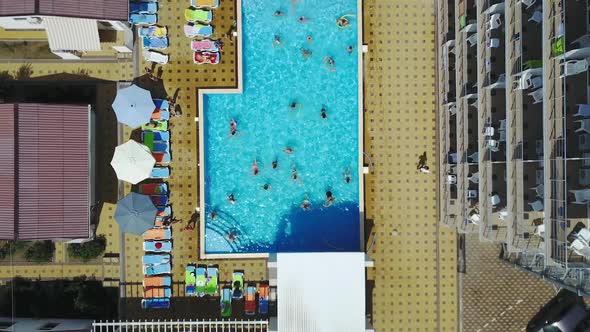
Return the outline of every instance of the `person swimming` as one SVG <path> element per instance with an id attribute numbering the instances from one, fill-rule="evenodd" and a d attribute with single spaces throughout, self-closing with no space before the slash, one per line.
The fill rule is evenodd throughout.
<path id="1" fill-rule="evenodd" d="M 309 22 L 312 20 L 310 19 L 309 19 L 304 16 L 300 16 L 298 19 L 299 24 L 300 23 L 304 23 Z"/>
<path id="2" fill-rule="evenodd" d="M 210 219 L 213 220 L 217 217 L 217 213 L 214 209 L 210 214 Z"/>
<path id="3" fill-rule="evenodd" d="M 325 68 L 329 71 L 335 71 L 335 62 L 333 58 L 328 56 L 327 55 L 324 59 Z"/>
<path id="4" fill-rule="evenodd" d="M 302 48 L 300 50 L 304 58 L 307 59 L 311 57 L 312 56 L 312 52 L 309 50 Z"/>
<path id="5" fill-rule="evenodd" d="M 275 34 L 274 37 L 273 44 L 272 42 L 273 47 L 277 48 L 275 47 L 279 46 L 283 46 L 282 41 L 279 35 Z"/>
<path id="6" fill-rule="evenodd" d="M 268 184 L 264 184 L 262 187 L 263 190 L 269 191 L 271 190 L 271 186 Z"/>
<path id="7" fill-rule="evenodd" d="M 290 111 L 294 111 L 296 107 L 297 108 L 301 109 L 301 104 L 295 101 L 293 101 L 292 103 L 291 101 L 290 107 Z"/>
<path id="8" fill-rule="evenodd" d="M 324 108 L 321 109 L 321 115 L 320 113 L 321 118 L 326 119 L 327 119 L 327 110 Z"/>
<path id="9" fill-rule="evenodd" d="M 328 207 L 332 206 L 335 200 L 335 199 L 332 194 L 332 192 L 328 190 L 327 192 L 326 190 L 326 199 L 323 205 L 324 207 Z"/>
<path id="10" fill-rule="evenodd" d="M 252 165 L 252 174 L 256 176 L 259 172 L 259 168 L 256 159 Z"/>
<path id="11" fill-rule="evenodd" d="M 236 203 L 236 201 L 235 197 L 233 193 L 231 193 L 229 194 L 227 199 L 229 203 L 234 204 Z"/>
<path id="12" fill-rule="evenodd" d="M 303 200 L 300 206 L 303 210 L 309 210 L 311 208 L 311 204 L 309 200 L 306 195 L 306 197 Z"/>
<path id="13" fill-rule="evenodd" d="M 230 136 L 235 136 L 235 135 L 237 132 L 237 122 L 233 120 L 230 120 Z"/>
<path id="14" fill-rule="evenodd" d="M 272 161 L 271 166 L 273 169 L 277 169 L 278 167 L 278 159 L 277 161 L 276 159 Z"/>
<path id="15" fill-rule="evenodd" d="M 290 147 L 286 147 L 283 151 L 288 154 L 292 154 L 294 151 L 294 149 Z"/>
<path id="16" fill-rule="evenodd" d="M 354 15 L 352 14 L 347 14 L 340 17 L 340 18 L 336 20 L 336 24 L 339 28 L 344 29 L 349 27 L 350 26 L 350 22 L 348 18 L 349 17 L 354 17 Z"/>
<path id="17" fill-rule="evenodd" d="M 277 17 L 284 16 L 285 14 L 285 13 L 279 10 L 277 10 L 276 12 L 275 10 L 274 16 Z"/>
<path id="18" fill-rule="evenodd" d="M 292 171 L 291 179 L 294 181 L 297 181 L 299 179 L 298 176 L 297 171 L 293 166 Z"/>
<path id="19" fill-rule="evenodd" d="M 350 183 L 352 180 L 350 174 L 350 169 L 348 168 L 343 172 L 343 176 L 345 183 Z"/>
<path id="20" fill-rule="evenodd" d="M 353 50 L 354 50 L 354 46 L 353 45 L 349 45 L 347 48 L 347 52 L 350 54 L 352 54 Z"/>
<path id="21" fill-rule="evenodd" d="M 313 41 L 313 39 L 311 35 L 308 35 L 306 39 L 308 41 L 306 42 L 312 43 Z"/>

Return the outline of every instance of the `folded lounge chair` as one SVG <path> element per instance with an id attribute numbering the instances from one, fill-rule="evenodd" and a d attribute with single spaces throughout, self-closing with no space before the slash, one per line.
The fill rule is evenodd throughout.
<path id="1" fill-rule="evenodd" d="M 227 318 L 231 317 L 232 311 L 232 304 L 231 306 L 232 295 L 231 297 L 232 292 L 231 288 L 227 287 L 223 287 L 220 301 L 221 315 L 222 318 Z"/>
<path id="2" fill-rule="evenodd" d="M 157 14 L 136 13 L 132 13 L 129 18 L 129 22 L 133 24 L 138 24 L 136 25 L 142 24 L 149 25 L 156 24 L 158 19 Z"/>
<path id="3" fill-rule="evenodd" d="M 166 110 L 163 110 L 157 109 L 152 113 L 151 120 L 159 121 L 160 120 L 166 120 L 166 121 L 170 119 L 170 112 Z"/>
<path id="4" fill-rule="evenodd" d="M 144 241 L 144 245 L 143 247 L 144 251 L 149 252 L 168 252 L 168 253 L 172 251 L 172 242 L 168 241 Z"/>
<path id="5" fill-rule="evenodd" d="M 268 312 L 268 308 L 269 290 L 269 286 L 265 284 L 261 284 L 259 288 L 259 303 L 258 305 L 259 313 L 264 315 L 269 313 Z"/>
<path id="6" fill-rule="evenodd" d="M 208 39 L 203 39 L 205 40 L 192 40 L 191 43 L 191 48 L 194 52 L 195 51 L 219 52 L 219 42 L 215 41 L 212 41 Z"/>
<path id="7" fill-rule="evenodd" d="M 196 289 L 195 284 L 196 286 L 196 267 L 193 265 L 187 265 L 185 271 L 185 294 L 188 295 L 195 295 Z"/>
<path id="8" fill-rule="evenodd" d="M 205 265 L 198 265 L 196 269 L 196 278 L 195 287 L 196 295 L 200 297 L 204 296 L 206 292 L 206 269 Z"/>
<path id="9" fill-rule="evenodd" d="M 149 138 L 148 137 L 152 139 L 152 141 L 166 141 L 170 140 L 170 132 L 168 131 L 143 131 L 141 134 L 141 140 L 144 141 Z"/>
<path id="10" fill-rule="evenodd" d="M 152 169 L 151 178 L 154 179 L 164 179 L 169 177 L 170 175 L 170 171 L 169 167 L 155 167 Z"/>
<path id="11" fill-rule="evenodd" d="M 129 12 L 132 13 L 141 13 L 156 14 L 158 10 L 158 6 L 157 2 L 141 3 L 130 2 L 129 5 Z"/>
<path id="12" fill-rule="evenodd" d="M 150 229 L 144 233 L 144 239 L 147 240 L 170 240 L 171 238 L 171 229 L 169 228 L 153 228 L 151 229 Z"/>
<path id="13" fill-rule="evenodd" d="M 166 37 L 168 34 L 167 27 L 162 27 L 155 25 L 151 25 L 153 26 L 144 27 L 140 27 L 138 30 L 138 36 L 141 37 Z"/>
<path id="14" fill-rule="evenodd" d="M 220 61 L 220 57 L 221 57 L 220 53 L 216 52 L 206 52 L 198 51 L 193 53 L 193 62 L 196 64 L 218 64 Z"/>
<path id="15" fill-rule="evenodd" d="M 167 264 L 151 265 L 144 265 L 143 269 L 144 271 L 144 275 L 147 276 L 151 276 L 163 274 L 170 274 L 171 272 L 171 265 L 172 264 L 168 263 Z"/>
<path id="16" fill-rule="evenodd" d="M 206 295 L 216 295 L 218 290 L 218 266 L 216 265 L 209 265 L 207 268 Z"/>
<path id="17" fill-rule="evenodd" d="M 256 311 L 256 287 L 253 285 L 248 285 L 246 289 L 245 304 L 245 314 L 248 315 L 254 315 Z"/>
<path id="18" fill-rule="evenodd" d="M 203 22 L 207 23 L 213 20 L 213 14 L 211 11 L 201 10 L 203 9 L 198 9 L 194 7 L 190 7 L 186 9 L 185 10 L 185 19 L 190 22 Z"/>
<path id="19" fill-rule="evenodd" d="M 162 194 L 164 195 L 168 194 L 168 185 L 165 183 L 151 183 L 147 184 L 143 184 L 139 185 L 138 190 L 139 193 L 149 195 L 158 195 Z"/>
<path id="20" fill-rule="evenodd" d="M 144 293 L 143 297 L 146 298 L 170 298 L 171 296 L 171 289 L 167 287 L 150 287 L 145 289 L 144 288 Z"/>
<path id="21" fill-rule="evenodd" d="M 151 123 L 142 125 L 142 130 L 159 131 L 168 131 L 168 121 L 151 121 L 149 122 Z"/>
<path id="22" fill-rule="evenodd" d="M 143 48 L 156 49 L 166 49 L 169 45 L 169 41 L 167 37 L 144 37 L 142 38 L 143 44 Z"/>
<path id="23" fill-rule="evenodd" d="M 219 0 L 191 0 L 191 6 L 199 8 L 206 8 L 213 9 L 218 8 L 219 4 Z"/>
<path id="24" fill-rule="evenodd" d="M 168 201 L 168 196 L 166 195 L 151 195 L 150 197 L 155 207 L 156 206 L 163 206 L 167 205 Z"/>
<path id="25" fill-rule="evenodd" d="M 142 264 L 145 265 L 153 265 L 170 263 L 171 259 L 171 258 L 170 254 L 147 254 L 149 255 L 144 255 L 142 259 Z"/>
<path id="26" fill-rule="evenodd" d="M 168 298 L 155 298 L 151 299 L 143 299 L 141 303 L 143 309 L 166 309 L 170 308 L 170 299 Z"/>
<path id="27" fill-rule="evenodd" d="M 184 25 L 184 30 L 185 36 L 189 38 L 198 37 L 208 37 L 212 35 L 214 31 L 213 27 L 212 26 L 203 24 L 196 23 L 194 24 L 190 24 Z"/>
<path id="28" fill-rule="evenodd" d="M 169 276 L 152 276 L 148 277 L 144 277 L 143 282 L 143 287 L 170 287 L 171 285 L 171 277 Z"/>
<path id="29" fill-rule="evenodd" d="M 240 271 L 234 271 L 232 277 L 232 285 L 233 289 L 232 296 L 235 299 L 239 299 L 243 298 L 244 277 L 244 273 Z"/>
<path id="30" fill-rule="evenodd" d="M 145 60 L 160 64 L 167 64 L 169 60 L 169 55 L 165 54 L 155 51 L 145 49 L 147 50 L 143 50 L 142 54 Z"/>

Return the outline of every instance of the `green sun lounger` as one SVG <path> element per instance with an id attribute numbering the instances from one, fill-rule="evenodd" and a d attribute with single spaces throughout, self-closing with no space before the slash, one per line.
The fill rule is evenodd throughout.
<path id="1" fill-rule="evenodd" d="M 168 121 L 151 121 L 150 124 L 145 124 L 141 126 L 142 130 L 162 131 L 167 131 L 168 129 Z"/>
<path id="2" fill-rule="evenodd" d="M 209 265 L 207 268 L 207 275 L 206 290 L 206 294 L 209 295 L 215 295 L 217 294 L 218 284 L 218 266 L 216 265 Z"/>
<path id="3" fill-rule="evenodd" d="M 206 266 L 204 265 L 198 265 L 196 269 L 196 280 L 195 287 L 196 295 L 200 297 L 204 296 L 206 292 Z"/>
<path id="4" fill-rule="evenodd" d="M 195 271 L 196 269 L 194 265 L 188 265 L 186 266 L 185 275 L 185 294 L 188 295 L 195 295 L 195 283 L 196 285 Z"/>
<path id="5" fill-rule="evenodd" d="M 207 11 L 199 9 L 192 7 L 190 7 L 185 10 L 185 18 L 187 21 L 194 22 L 198 21 L 203 22 L 209 22 L 212 20 L 213 16 L 211 11 Z"/>
<path id="6" fill-rule="evenodd" d="M 232 284 L 233 290 L 232 297 L 235 299 L 239 299 L 243 298 L 244 278 L 244 273 L 241 271 L 234 271 L 232 277 Z"/>
<path id="7" fill-rule="evenodd" d="M 232 292 L 231 288 L 227 287 L 222 288 L 222 293 L 220 301 L 220 313 L 222 318 L 227 318 L 231 317 L 232 311 L 232 306 L 231 302 L 232 298 L 231 294 Z"/>

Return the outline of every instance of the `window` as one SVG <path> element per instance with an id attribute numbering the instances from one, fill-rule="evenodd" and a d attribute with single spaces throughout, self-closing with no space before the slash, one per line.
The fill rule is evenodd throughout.
<path id="1" fill-rule="evenodd" d="M 37 329 L 39 331 L 49 331 L 53 329 L 59 325 L 59 323 L 55 323 L 49 322 L 51 323 L 47 323 Z"/>

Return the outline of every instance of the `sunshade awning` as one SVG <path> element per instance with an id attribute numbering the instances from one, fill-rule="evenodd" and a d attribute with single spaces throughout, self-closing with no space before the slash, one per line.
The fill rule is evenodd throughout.
<path id="1" fill-rule="evenodd" d="M 44 21 L 48 38 L 49 46 L 52 51 L 100 51 L 101 49 L 97 21 L 92 19 L 71 18 L 61 17 L 45 17 Z"/>

